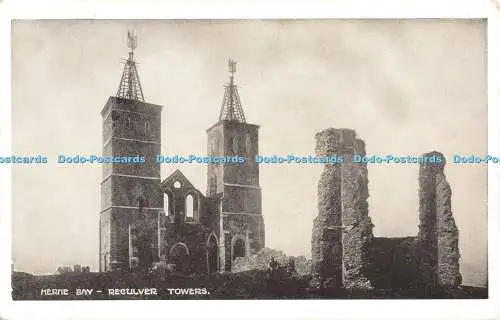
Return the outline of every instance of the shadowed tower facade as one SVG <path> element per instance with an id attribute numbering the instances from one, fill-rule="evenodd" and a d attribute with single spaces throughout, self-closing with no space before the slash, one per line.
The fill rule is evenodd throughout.
<path id="1" fill-rule="evenodd" d="M 103 123 L 103 157 L 133 157 L 132 163 L 103 163 L 103 179 L 101 183 L 100 240 L 100 272 L 130 268 L 132 257 L 138 256 L 139 263 L 145 266 L 157 260 L 158 254 L 157 228 L 158 212 L 163 209 L 163 195 L 160 189 L 160 165 L 155 162 L 155 156 L 161 152 L 161 106 L 145 102 L 134 59 L 134 50 L 136 46 L 136 38 L 130 31 L 128 35 L 129 56 L 126 60 L 117 95 L 109 98 L 101 112 Z M 130 244 L 135 238 L 141 238 L 143 247 L 133 253 Z"/>
<path id="2" fill-rule="evenodd" d="M 258 125 L 247 123 L 244 114 L 234 77 L 236 70 L 236 63 L 229 59 L 229 67 L 230 77 L 226 86 L 222 105 L 219 116 L 218 122 L 207 130 L 209 156 L 220 157 L 245 157 L 245 163 L 222 162 L 209 164 L 207 172 L 207 197 L 220 197 L 219 214 L 219 255 L 221 271 L 231 271 L 232 263 L 236 257 L 247 256 L 258 251 L 265 246 L 264 225 L 261 204 L 261 189 L 259 183 L 259 166 L 255 158 L 258 153 Z"/>

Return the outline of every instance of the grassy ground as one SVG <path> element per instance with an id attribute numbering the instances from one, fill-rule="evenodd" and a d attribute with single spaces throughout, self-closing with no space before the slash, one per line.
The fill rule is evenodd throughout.
<path id="1" fill-rule="evenodd" d="M 487 298 L 488 293 L 486 288 L 464 287 L 449 291 L 420 291 L 394 292 L 390 290 L 355 291 L 343 290 L 318 290 L 309 286 L 310 276 L 295 276 L 279 279 L 269 280 L 265 272 L 256 270 L 248 272 L 185 276 L 177 274 L 165 276 L 151 274 L 131 273 L 71 273 L 59 275 L 39 276 L 33 276 L 28 274 L 14 273 L 12 277 L 13 300 L 65 300 L 148 299 L 347 299 L 367 299 L 456 298 L 464 299 L 471 298 Z M 107 288 L 156 288 L 159 295 L 141 295 L 111 296 L 107 294 Z M 69 296 L 41 296 L 41 289 L 69 289 Z M 206 294 L 195 293 L 187 294 L 175 294 L 172 289 L 178 288 L 206 288 Z M 93 295 L 75 295 L 77 288 L 82 289 L 94 289 Z M 99 289 L 103 293 L 96 293 Z"/>

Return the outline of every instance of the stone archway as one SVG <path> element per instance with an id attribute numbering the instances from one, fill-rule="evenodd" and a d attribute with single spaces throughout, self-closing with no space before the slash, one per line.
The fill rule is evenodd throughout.
<path id="1" fill-rule="evenodd" d="M 211 233 L 207 241 L 207 273 L 213 273 L 218 271 L 219 269 L 219 262 L 218 245 L 216 237 L 214 233 Z"/>
<path id="2" fill-rule="evenodd" d="M 189 250 L 186 244 L 182 242 L 178 242 L 171 247 L 169 251 L 169 263 L 174 264 L 175 266 L 175 271 L 182 273 L 188 273 L 191 271 L 190 254 Z"/>

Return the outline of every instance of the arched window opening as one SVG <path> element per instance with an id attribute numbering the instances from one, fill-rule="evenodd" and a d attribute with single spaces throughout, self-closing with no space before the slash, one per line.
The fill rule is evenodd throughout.
<path id="1" fill-rule="evenodd" d="M 231 146 L 233 154 L 235 154 L 235 156 L 238 152 L 238 140 L 236 136 L 231 139 Z"/>
<path id="2" fill-rule="evenodd" d="M 170 198 L 168 194 L 169 193 L 164 193 L 164 208 L 165 216 L 166 216 L 170 215 L 169 211 L 170 207 L 169 204 Z"/>
<path id="3" fill-rule="evenodd" d="M 190 218 L 193 219 L 194 217 L 194 199 L 192 195 L 190 193 L 186 198 L 186 218 Z"/>
<path id="4" fill-rule="evenodd" d="M 248 132 L 245 136 L 245 150 L 247 154 L 251 154 L 252 150 L 252 144 L 251 137 L 249 133 Z"/>
<path id="5" fill-rule="evenodd" d="M 233 260 L 238 257 L 244 257 L 245 255 L 245 244 L 243 240 L 241 239 L 239 239 L 235 241 L 233 248 Z"/>
<path id="6" fill-rule="evenodd" d="M 181 187 L 181 183 L 179 181 L 175 181 L 174 184 L 174 188 L 179 189 Z"/>
<path id="7" fill-rule="evenodd" d="M 115 111 L 117 110 L 113 110 L 111 113 L 112 124 L 112 128 L 113 128 L 117 127 L 118 123 L 118 121 L 120 118 L 120 116 L 118 112 Z"/>

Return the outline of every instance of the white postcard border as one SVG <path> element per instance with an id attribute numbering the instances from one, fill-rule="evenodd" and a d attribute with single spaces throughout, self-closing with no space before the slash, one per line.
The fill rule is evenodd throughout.
<path id="1" fill-rule="evenodd" d="M 10 167 L 3 164 L 0 168 L 0 251 L 4 258 L 0 263 L 0 316 L 5 319 L 58 318 L 95 318 L 140 319 L 151 318 L 185 319 L 214 318 L 218 319 L 255 318 L 307 319 L 318 318 L 361 318 L 472 319 L 490 319 L 500 317 L 499 303 L 500 231 L 499 199 L 500 191 L 500 169 L 493 165 L 488 168 L 488 263 L 489 299 L 479 300 L 346 300 L 226 301 L 61 301 L 13 302 L 10 294 L 11 280 L 10 275 L 11 237 L 11 180 Z M 0 154 L 11 154 L 10 25 L 11 19 L 95 19 L 145 19 L 196 18 L 200 19 L 305 18 L 488 18 L 488 148 L 490 154 L 500 155 L 500 110 L 500 81 L 498 76 L 500 72 L 500 4 L 490 1 L 466 0 L 374 1 L 219 1 L 89 1 L 6 1 L 0 2 L 0 68 L 1 72 L 0 101 Z"/>

